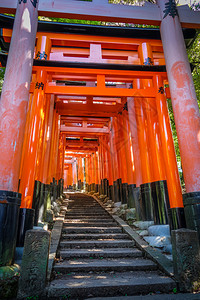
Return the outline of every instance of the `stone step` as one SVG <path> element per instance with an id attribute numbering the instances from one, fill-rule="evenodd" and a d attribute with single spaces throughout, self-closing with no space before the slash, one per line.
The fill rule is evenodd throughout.
<path id="1" fill-rule="evenodd" d="M 132 259 L 128 258 L 121 258 L 116 259 L 100 259 L 102 260 L 94 259 L 86 259 L 66 260 L 62 262 L 54 264 L 54 271 L 57 272 L 61 273 L 78 272 L 88 272 L 111 271 L 111 272 L 115 271 L 119 272 L 134 271 L 140 271 L 155 270 L 157 269 L 157 265 L 149 259 L 137 258 Z"/>
<path id="2" fill-rule="evenodd" d="M 108 219 L 113 220 L 112 217 L 107 214 L 105 216 L 104 214 L 102 215 L 97 216 L 91 215 L 87 216 L 89 215 L 69 215 L 67 213 L 65 219 L 83 219 L 81 220 L 86 219 L 94 219 L 95 217 L 96 221 L 98 219 Z"/>
<path id="3" fill-rule="evenodd" d="M 82 219 L 67 219 L 65 217 L 64 224 L 72 223 L 70 222 L 77 223 L 79 222 L 84 224 L 85 223 L 115 223 L 114 219 L 110 218 L 111 219 L 101 219 L 97 218 L 99 219 L 92 218 L 84 219 L 86 218 Z"/>
<path id="4" fill-rule="evenodd" d="M 100 208 L 81 208 L 83 209 L 69 208 L 68 206 L 68 212 L 73 212 L 71 211 L 79 213 L 86 212 L 94 212 L 98 213 L 101 212 L 105 212 L 105 210 Z"/>
<path id="5" fill-rule="evenodd" d="M 98 297 L 115 296 L 119 296 L 143 294 L 147 294 L 150 292 L 167 292 L 171 291 L 176 287 L 176 283 L 170 278 L 163 275 L 159 275 L 155 272 L 138 272 L 134 273 L 128 272 L 122 273 L 124 274 L 118 272 L 113 274 L 108 273 L 98 274 L 92 274 L 66 275 L 61 279 L 56 279 L 51 282 L 48 292 L 48 299 L 58 299 L 58 297 L 68 298 L 73 299 L 84 299 L 87 297 Z"/>
<path id="6" fill-rule="evenodd" d="M 135 246 L 135 242 L 132 240 L 105 240 L 101 241 L 64 241 L 60 242 L 60 248 L 63 249 L 69 248 L 72 249 L 80 248 L 84 249 L 95 248 L 130 248 Z"/>
<path id="7" fill-rule="evenodd" d="M 111 239 L 126 239 L 128 236 L 126 234 L 120 233 L 115 233 L 95 234 L 89 233 L 91 234 L 87 234 L 81 233 L 83 234 L 75 234 L 77 235 L 71 234 L 64 234 L 62 235 L 62 239 L 71 240 L 94 240 Z"/>
<path id="8" fill-rule="evenodd" d="M 76 233 L 74 234 L 83 233 L 121 233 L 122 231 L 123 230 L 119 227 L 86 227 L 88 228 L 82 227 L 73 227 L 75 226 L 69 227 L 64 227 L 63 225 L 63 232 L 66 233 Z"/>
<path id="9" fill-rule="evenodd" d="M 60 256 L 62 259 L 77 258 L 113 258 L 138 257 L 142 257 L 142 252 L 136 248 L 108 248 L 104 249 L 100 248 L 99 249 L 95 248 L 97 249 L 74 249 L 64 250 L 60 250 Z"/>
<path id="10" fill-rule="evenodd" d="M 90 208 L 91 207 L 96 207 L 101 208 L 101 206 L 95 202 L 93 203 L 89 203 L 86 205 L 82 205 L 84 204 L 80 205 L 74 203 L 70 203 L 69 207 L 72 208 L 70 207 L 74 208 L 78 208 L 81 209 L 86 207 Z"/>
<path id="11" fill-rule="evenodd" d="M 108 215 L 108 213 L 104 211 L 98 212 L 94 210 L 94 211 L 87 210 L 80 212 L 72 210 L 74 211 L 71 211 L 67 210 L 67 215 L 89 215 L 89 216 L 93 215 L 97 216 L 102 215 Z"/>
<path id="12" fill-rule="evenodd" d="M 86 227 L 84 228 L 91 227 L 103 227 L 101 226 L 107 227 L 111 227 L 116 226 L 116 223 L 114 222 L 109 222 L 101 224 L 103 223 L 101 222 L 99 223 L 95 222 L 97 223 L 87 222 L 81 222 L 77 223 L 72 221 L 70 222 L 65 222 L 64 225 L 66 227 L 70 226 L 77 227 Z"/>

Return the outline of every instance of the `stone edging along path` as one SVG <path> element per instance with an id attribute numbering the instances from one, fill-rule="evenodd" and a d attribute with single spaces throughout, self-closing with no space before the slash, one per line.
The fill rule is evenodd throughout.
<path id="1" fill-rule="evenodd" d="M 137 247 L 145 254 L 145 256 L 153 260 L 158 265 L 159 269 L 165 273 L 167 275 L 171 277 L 175 280 L 174 275 L 173 266 L 173 262 L 168 259 L 164 255 L 154 248 L 153 248 L 145 241 L 143 239 L 139 234 L 130 227 L 126 222 L 116 215 L 112 215 L 103 205 L 99 200 L 98 198 L 92 195 L 89 196 L 91 196 L 108 212 L 110 216 L 112 216 L 115 221 L 122 227 L 123 231 L 129 235 L 135 242 Z"/>

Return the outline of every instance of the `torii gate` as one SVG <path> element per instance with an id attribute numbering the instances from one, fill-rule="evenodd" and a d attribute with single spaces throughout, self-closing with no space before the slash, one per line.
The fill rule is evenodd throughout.
<path id="1" fill-rule="evenodd" d="M 6 191 L 11 192 L 13 197 L 20 197 L 17 193 L 18 189 L 18 181 L 20 169 L 20 161 L 25 125 L 30 86 L 35 40 L 37 28 L 37 20 L 38 14 L 46 16 L 75 18 L 91 20 L 99 20 L 121 22 L 126 22 L 143 24 L 160 25 L 161 35 L 174 113 L 182 160 L 183 169 L 187 191 L 191 197 L 197 194 L 192 194 L 200 191 L 200 153 L 199 148 L 200 136 L 200 125 L 199 112 L 194 88 L 181 27 L 196 28 L 200 27 L 200 16 L 199 12 L 192 12 L 185 6 L 177 9 L 175 5 L 172 5 L 172 11 L 169 10 L 169 3 L 174 1 L 161 0 L 157 0 L 157 5 L 147 4 L 143 7 L 139 7 L 121 6 L 109 4 L 105 0 L 89 2 L 71 1 L 19 0 L 17 4 L 15 0 L 11 0 L 7 2 L 0 0 L 0 12 L 16 13 L 8 59 L 4 83 L 1 97 L 0 112 L 1 144 L 0 154 L 1 176 L 2 180 L 0 188 L 6 195 Z M 54 87 L 48 85 L 49 93 L 55 91 Z M 126 96 L 130 97 L 135 95 L 127 92 Z M 178 218 L 181 210 L 177 209 L 176 212 Z M 9 127 L 9 131 L 5 130 Z"/>

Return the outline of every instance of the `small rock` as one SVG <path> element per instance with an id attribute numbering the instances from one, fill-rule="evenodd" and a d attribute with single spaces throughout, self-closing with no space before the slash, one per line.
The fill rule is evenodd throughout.
<path id="1" fill-rule="evenodd" d="M 162 248 L 167 245 L 171 244 L 171 239 L 170 237 L 152 236 L 146 236 L 145 235 L 144 240 L 149 243 L 149 245 L 153 247 Z"/>
<path id="2" fill-rule="evenodd" d="M 152 236 L 170 236 L 170 229 L 169 225 L 152 225 L 154 226 L 150 226 L 148 229 L 149 235 Z"/>
<path id="3" fill-rule="evenodd" d="M 48 223 L 54 222 L 53 221 L 53 219 L 54 215 L 52 210 L 48 209 L 46 212 L 46 220 L 44 220 Z"/>
<path id="4" fill-rule="evenodd" d="M 147 228 L 151 226 L 154 225 L 154 221 L 137 221 L 133 223 L 134 226 L 140 228 L 142 230 L 144 230 L 149 229 Z"/>
<path id="5" fill-rule="evenodd" d="M 119 210 L 119 208 L 115 207 L 112 209 L 112 213 L 114 214 L 118 212 Z"/>
<path id="6" fill-rule="evenodd" d="M 147 230 L 143 230 L 141 231 L 140 231 L 139 235 L 142 236 L 148 236 L 148 231 Z"/>
<path id="7" fill-rule="evenodd" d="M 114 203 L 114 206 L 118 208 L 121 206 L 121 202 L 118 202 Z"/>
<path id="8" fill-rule="evenodd" d="M 126 220 L 132 220 L 136 219 L 136 212 L 135 208 L 130 208 L 132 209 L 126 209 L 125 216 Z"/>
<path id="9" fill-rule="evenodd" d="M 120 208 L 123 210 L 126 210 L 127 208 L 127 204 L 122 204 Z"/>

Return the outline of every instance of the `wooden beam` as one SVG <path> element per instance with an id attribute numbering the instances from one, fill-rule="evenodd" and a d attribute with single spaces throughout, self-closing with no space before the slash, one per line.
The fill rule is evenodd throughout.
<path id="1" fill-rule="evenodd" d="M 86 121 L 92 123 L 99 124 L 106 123 L 110 121 L 110 118 L 95 118 L 79 117 L 73 117 L 61 116 L 61 121 L 68 122 L 79 122 Z"/>
<path id="2" fill-rule="evenodd" d="M 68 127 L 64 125 L 61 125 L 60 130 L 61 132 L 65 132 L 70 133 L 70 132 L 74 133 L 72 132 L 83 133 L 88 133 L 100 135 L 107 133 L 109 133 L 109 129 L 107 128 L 95 128 L 79 127 Z"/>
<path id="3" fill-rule="evenodd" d="M 147 4 L 143 7 L 137 6 L 121 5 L 113 4 L 109 4 L 108 1 L 102 0 L 101 1 L 95 0 L 92 2 L 69 0 L 40 0 L 39 3 L 38 13 L 42 16 L 64 18 L 78 19 L 93 20 L 113 22 L 121 22 L 139 24 L 159 25 L 161 21 L 160 11 L 156 4 Z M 186 12 L 186 8 L 178 7 L 178 11 L 182 25 L 183 27 L 200 28 L 200 12 L 195 12 L 191 11 Z M 17 1 L 15 0 L 0 0 L 0 13 L 15 13 L 16 9 Z"/>
<path id="4" fill-rule="evenodd" d="M 45 88 L 45 93 L 49 94 L 62 95 L 84 95 L 88 96 L 119 97 L 136 97 L 155 98 L 156 96 L 156 91 L 154 88 L 140 89 L 117 88 L 95 87 L 70 86 L 63 86 L 53 85 L 53 83 L 47 83 L 46 87 Z"/>
<path id="5" fill-rule="evenodd" d="M 74 103 L 66 104 L 61 103 L 57 102 L 56 105 L 56 109 L 57 111 L 60 115 L 73 116 L 100 117 L 108 117 L 117 116 L 118 112 L 122 110 L 123 109 L 123 105 L 119 104 L 114 105 L 94 104 L 89 104 L 91 105 L 86 104 L 82 104 L 82 105 Z"/>

